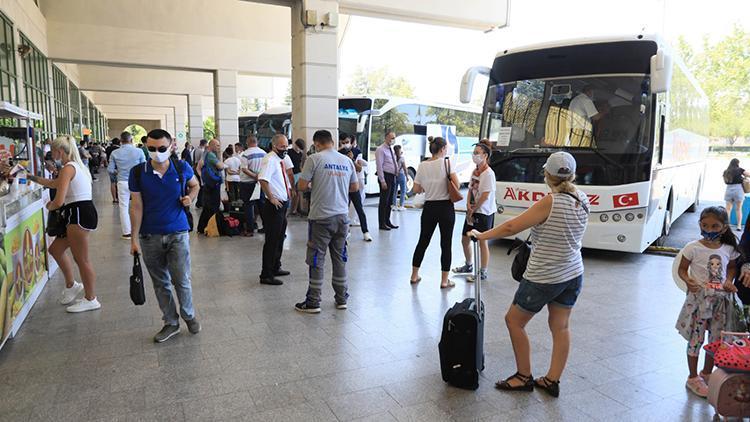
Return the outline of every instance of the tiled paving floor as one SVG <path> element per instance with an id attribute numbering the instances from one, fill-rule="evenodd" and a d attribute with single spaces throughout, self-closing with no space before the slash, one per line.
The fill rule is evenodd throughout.
<path id="1" fill-rule="evenodd" d="M 714 414 L 706 401 L 692 397 L 685 391 L 685 343 L 672 327 L 683 299 L 670 277 L 671 258 L 587 251 L 585 255 L 586 276 L 584 289 L 572 319 L 573 347 L 559 400 L 536 393 L 507 394 L 493 389 L 493 382 L 514 372 L 513 354 L 502 318 L 515 290 L 503 242 L 492 246 L 491 280 L 483 287 L 486 312 L 486 366 L 478 392 L 448 388 L 440 378 L 437 347 L 444 310 L 473 291 L 462 279 L 451 292 L 438 289 L 438 242 L 429 248 L 422 283 L 414 288 L 408 284 L 411 256 L 417 239 L 419 212 L 395 213 L 400 229 L 389 233 L 375 232 L 372 244 L 363 243 L 358 229 L 352 235 L 349 264 L 351 295 L 349 311 L 335 311 L 330 286 L 326 286 L 322 315 L 297 314 L 291 307 L 303 297 L 307 285 L 304 261 L 305 223 L 297 218 L 291 221 L 283 263 L 293 273 L 280 288 L 258 284 L 262 238 L 192 238 L 194 299 L 204 331 L 194 336 L 184 333 L 165 344 L 154 344 L 151 337 L 161 326 L 160 315 L 149 287 L 146 306 L 134 307 L 128 297 L 129 244 L 119 239 L 118 217 L 103 179 L 96 186 L 101 228 L 93 236 L 92 252 L 98 274 L 98 296 L 104 307 L 99 311 L 70 316 L 54 301 L 63 283 L 58 273 L 50 282 L 19 335 L 0 352 L 0 421 L 173 420 L 342 421 L 346 420 L 405 421 L 477 420 L 490 421 L 600 420 L 669 421 L 706 420 Z M 545 324 L 546 311 L 530 323 L 535 375 L 543 375 L 550 355 L 551 341 Z M 454 243 L 454 263 L 461 261 L 458 237 Z M 376 207 L 366 207 L 371 222 L 376 220 Z"/>

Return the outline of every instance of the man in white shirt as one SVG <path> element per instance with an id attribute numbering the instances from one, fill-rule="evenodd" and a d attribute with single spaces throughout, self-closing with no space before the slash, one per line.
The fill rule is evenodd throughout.
<path id="1" fill-rule="evenodd" d="M 272 150 L 264 157 L 258 177 L 262 190 L 265 195 L 265 200 L 261 207 L 262 216 L 265 232 L 265 237 L 262 258 L 262 271 L 260 275 L 260 284 L 279 285 L 284 283 L 275 277 L 291 274 L 281 268 L 281 258 L 287 223 L 286 216 L 291 197 L 292 186 L 288 172 L 289 164 L 285 159 L 288 146 L 288 139 L 282 134 L 276 134 L 272 139 Z"/>
<path id="2" fill-rule="evenodd" d="M 608 110 L 598 111 L 593 101 L 594 90 L 592 85 L 588 85 L 584 87 L 583 91 L 572 100 L 569 106 L 570 116 L 571 120 L 570 125 L 570 129 L 582 129 L 592 133 L 592 122 L 596 122 L 606 114 Z"/>
<path id="3" fill-rule="evenodd" d="M 226 177 L 225 176 L 226 185 L 229 201 L 232 202 L 239 198 L 239 191 L 241 160 L 231 144 L 226 150 L 231 156 L 224 161 Z"/>

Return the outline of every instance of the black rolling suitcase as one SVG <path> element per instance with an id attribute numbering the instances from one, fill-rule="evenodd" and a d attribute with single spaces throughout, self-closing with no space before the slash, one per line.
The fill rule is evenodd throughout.
<path id="1" fill-rule="evenodd" d="M 477 390 L 479 383 L 479 372 L 484 369 L 483 337 L 484 319 L 484 306 L 481 301 L 480 258 L 478 242 L 473 240 L 474 252 L 475 298 L 469 298 L 457 303 L 445 313 L 439 350 L 442 378 L 446 382 L 453 386 L 464 389 Z"/>

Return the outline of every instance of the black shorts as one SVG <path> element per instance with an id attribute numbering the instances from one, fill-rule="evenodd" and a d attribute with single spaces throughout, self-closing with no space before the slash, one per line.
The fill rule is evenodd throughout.
<path id="1" fill-rule="evenodd" d="M 85 230 L 92 231 L 96 229 L 98 224 L 98 215 L 95 207 L 93 201 L 89 200 L 87 201 L 79 201 L 64 205 L 62 212 L 63 218 L 66 226 L 71 225 L 77 225 Z"/>
<path id="2" fill-rule="evenodd" d="M 477 213 L 473 213 L 473 222 L 465 221 L 462 230 L 462 234 L 465 235 L 472 230 L 476 230 L 482 232 L 489 230 L 494 227 L 494 214 L 490 215 L 486 215 Z"/>

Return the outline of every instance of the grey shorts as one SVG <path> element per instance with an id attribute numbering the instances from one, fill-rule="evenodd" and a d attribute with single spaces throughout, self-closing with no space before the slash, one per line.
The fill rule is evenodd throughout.
<path id="1" fill-rule="evenodd" d="M 739 203 L 743 201 L 745 197 L 745 193 L 741 184 L 731 184 L 726 186 L 726 190 L 724 200 L 729 203 Z"/>

